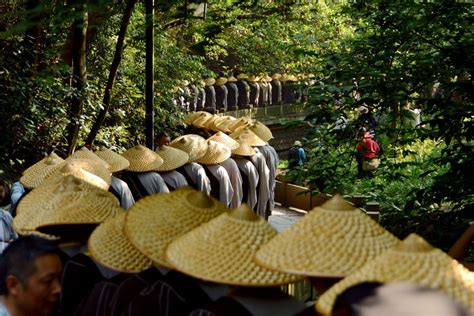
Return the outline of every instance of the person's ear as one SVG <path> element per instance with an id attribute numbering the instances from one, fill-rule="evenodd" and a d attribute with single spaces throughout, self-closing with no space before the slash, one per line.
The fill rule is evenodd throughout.
<path id="1" fill-rule="evenodd" d="M 19 294 L 21 283 L 19 279 L 12 275 L 8 275 L 6 279 L 6 283 L 7 293 L 10 295 L 15 296 Z"/>

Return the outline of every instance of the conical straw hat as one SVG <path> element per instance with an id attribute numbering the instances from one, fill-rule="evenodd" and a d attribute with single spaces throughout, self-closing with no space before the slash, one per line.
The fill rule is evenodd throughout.
<path id="1" fill-rule="evenodd" d="M 282 75 L 278 73 L 275 73 L 270 77 L 274 80 L 280 80 L 282 76 Z"/>
<path id="2" fill-rule="evenodd" d="M 117 271 L 128 273 L 137 273 L 151 267 L 152 261 L 136 249 L 127 238 L 124 233 L 124 229 L 126 213 L 122 212 L 115 216 L 108 219 L 94 230 L 90 237 L 88 244 L 88 248 L 93 258 L 102 265 Z"/>
<path id="3" fill-rule="evenodd" d="M 237 79 L 241 80 L 245 80 L 248 79 L 248 75 L 244 73 L 240 73 L 242 74 L 237 75 Z"/>
<path id="4" fill-rule="evenodd" d="M 318 277 L 344 277 L 355 271 L 385 251 L 395 246 L 400 241 L 360 210 L 347 202 L 339 195 L 335 196 L 320 206 L 316 207 L 299 221 L 260 249 L 256 257 L 257 262 L 267 268 L 285 272 Z"/>
<path id="5" fill-rule="evenodd" d="M 242 117 L 237 119 L 230 124 L 229 123 L 228 127 L 232 132 L 236 130 L 238 128 L 242 126 L 247 126 L 254 122 L 253 121 L 251 118 L 247 117 Z"/>
<path id="6" fill-rule="evenodd" d="M 104 161 L 99 161 L 90 159 L 82 158 L 76 158 L 72 157 L 67 158 L 63 164 L 64 165 L 69 162 L 73 162 L 77 166 L 78 166 L 84 170 L 89 172 L 99 177 L 110 186 L 111 182 L 111 173 L 109 169 L 108 170 L 109 165 L 104 164 Z"/>
<path id="7" fill-rule="evenodd" d="M 239 148 L 239 143 L 235 140 L 224 133 L 222 132 L 217 132 L 217 133 L 207 139 L 210 140 L 215 141 L 221 143 L 225 145 L 230 149 L 233 150 Z"/>
<path id="8" fill-rule="evenodd" d="M 230 118 L 230 116 L 220 116 L 216 115 L 217 117 L 208 124 L 208 129 L 215 132 L 219 132 L 220 130 L 217 126 L 223 121 L 229 120 Z"/>
<path id="9" fill-rule="evenodd" d="M 155 263 L 167 267 L 171 267 L 166 258 L 166 249 L 173 240 L 196 227 L 225 212 L 227 209 L 223 204 L 201 192 L 188 187 L 184 187 L 170 193 L 164 193 L 148 196 L 137 201 L 128 211 L 125 226 L 125 233 L 129 240 L 137 249 L 148 257 Z"/>
<path id="10" fill-rule="evenodd" d="M 214 114 L 212 115 L 202 123 L 202 128 L 209 129 L 207 130 L 212 130 L 211 127 L 215 120 L 221 117 L 222 116 L 216 115 L 218 114 Z"/>
<path id="11" fill-rule="evenodd" d="M 204 111 L 199 111 L 197 112 L 192 112 L 188 113 L 184 120 L 184 123 L 191 125 L 195 118 L 201 114 L 199 113 L 204 113 Z"/>
<path id="12" fill-rule="evenodd" d="M 22 230 L 18 231 L 15 231 L 21 236 L 35 236 L 40 237 L 44 239 L 51 240 L 55 241 L 60 240 L 60 237 L 48 234 L 42 233 L 38 231 L 34 230 Z"/>
<path id="13" fill-rule="evenodd" d="M 82 147 L 82 148 L 76 151 L 71 155 L 68 157 L 71 158 L 84 159 L 88 159 L 101 163 L 108 169 L 110 168 L 110 167 L 107 162 L 102 159 L 99 157 L 94 153 L 85 147 Z"/>
<path id="14" fill-rule="evenodd" d="M 241 129 L 241 130 L 234 132 L 228 136 L 234 139 L 239 139 L 239 143 L 244 143 L 251 146 L 262 146 L 266 145 L 266 142 L 260 138 L 254 133 L 248 129 Z"/>
<path id="15" fill-rule="evenodd" d="M 134 172 L 147 172 L 155 170 L 159 168 L 163 163 L 163 159 L 153 151 L 141 145 L 137 145 L 134 147 L 129 149 L 121 155 L 128 160 L 130 164 L 126 170 Z"/>
<path id="16" fill-rule="evenodd" d="M 65 160 L 61 158 L 53 152 L 52 153 L 38 162 L 28 168 L 23 172 L 23 176 L 20 178 L 20 182 L 25 188 L 30 189 L 34 188 L 41 184 L 45 177 L 49 175 L 55 168 L 58 165 Z"/>
<path id="17" fill-rule="evenodd" d="M 73 160 L 67 161 L 61 164 L 59 168 L 53 172 L 39 185 L 21 199 L 17 207 L 17 214 L 22 213 L 24 209 L 28 209 L 35 208 L 37 205 L 39 200 L 49 197 L 60 187 L 64 185 L 65 178 L 71 176 L 75 179 L 88 183 L 91 186 L 83 186 L 84 191 L 89 188 L 93 189 L 97 188 L 107 191 L 109 186 L 103 179 L 81 168 L 81 166 L 77 163 L 77 159 Z M 70 181 L 76 181 L 70 178 Z"/>
<path id="18" fill-rule="evenodd" d="M 163 160 L 163 164 L 155 170 L 161 172 L 170 171 L 178 168 L 182 166 L 188 162 L 189 158 L 188 154 L 182 150 L 169 146 L 162 146 L 155 151 Z"/>
<path id="19" fill-rule="evenodd" d="M 203 112 L 198 115 L 195 116 L 194 119 L 191 124 L 196 127 L 201 128 L 206 128 L 207 124 L 208 121 L 214 118 L 214 115 L 207 112 Z"/>
<path id="20" fill-rule="evenodd" d="M 238 148 L 231 151 L 232 154 L 242 156 L 252 156 L 256 154 L 256 153 L 255 149 L 251 146 L 245 143 L 240 143 L 240 145 Z M 240 138 L 237 138 L 237 140 L 238 142 Z"/>
<path id="21" fill-rule="evenodd" d="M 250 76 L 246 79 L 250 82 L 254 82 L 252 83 L 259 81 L 260 78 L 257 76 L 252 75 Z"/>
<path id="22" fill-rule="evenodd" d="M 236 119 L 234 117 L 230 116 L 223 116 L 222 119 L 219 120 L 214 123 L 217 130 L 215 131 L 221 131 L 225 133 L 230 133 L 232 132 L 229 127 Z"/>
<path id="23" fill-rule="evenodd" d="M 186 134 L 188 135 L 183 135 L 177 138 L 170 143 L 170 146 L 181 150 L 185 152 L 190 156 L 188 162 L 193 162 L 203 156 L 207 151 L 208 144 L 204 138 L 198 135 L 194 134 Z"/>
<path id="24" fill-rule="evenodd" d="M 196 162 L 206 165 L 218 164 L 226 160 L 231 156 L 231 152 L 230 148 L 223 144 L 212 140 L 207 140 L 208 147 L 206 153 L 200 158 Z"/>
<path id="25" fill-rule="evenodd" d="M 226 79 L 228 78 L 220 77 L 216 80 L 215 84 L 216 86 L 220 86 L 226 84 L 228 80 Z"/>
<path id="26" fill-rule="evenodd" d="M 105 147 L 101 147 L 100 149 L 95 152 L 96 155 L 107 163 L 109 164 L 109 171 L 113 173 L 126 169 L 130 165 L 129 161 L 119 154 Z"/>
<path id="27" fill-rule="evenodd" d="M 396 246 L 370 261 L 359 270 L 351 274 L 336 284 L 321 296 L 316 305 L 317 310 L 326 315 L 330 314 L 337 296 L 350 287 L 363 282 L 379 282 L 384 283 L 407 282 L 442 291 L 474 313 L 474 273 L 469 271 L 442 251 L 433 247 L 418 235 L 412 234 Z"/>
<path id="28" fill-rule="evenodd" d="M 206 78 L 204 81 L 206 86 L 211 86 L 215 84 L 216 80 L 213 78 Z"/>
<path id="29" fill-rule="evenodd" d="M 262 79 L 264 81 L 268 83 L 272 81 L 273 80 L 272 77 L 267 74 L 268 75 L 263 76 Z"/>
<path id="30" fill-rule="evenodd" d="M 233 76 L 229 76 L 227 79 L 227 82 L 236 82 L 239 80 Z"/>
<path id="31" fill-rule="evenodd" d="M 254 123 L 248 126 L 248 129 L 255 133 L 257 136 L 266 142 L 273 138 L 272 132 L 271 131 L 267 126 L 262 123 L 258 121 L 255 121 Z"/>
<path id="32" fill-rule="evenodd" d="M 51 186 L 54 190 L 45 188 L 45 190 L 52 193 L 39 197 L 36 201 L 23 206 L 22 210 L 18 213 L 14 219 L 13 224 L 14 229 L 19 231 L 38 230 L 42 227 L 59 225 L 86 224 L 98 224 L 110 217 L 124 210 L 120 207 L 117 198 L 111 193 L 96 187 L 72 175 L 68 175 L 62 179 L 61 183 L 55 185 L 51 183 L 42 183 L 46 187 Z"/>
<path id="33" fill-rule="evenodd" d="M 241 206 L 217 217 L 178 238 L 169 245 L 167 252 L 167 259 L 177 270 L 203 280 L 220 283 L 243 286 L 273 286 L 297 281 L 298 277 L 284 273 L 272 271 L 259 266 L 253 260 L 256 252 L 260 247 L 277 235 L 275 229 L 262 218 L 253 212 L 245 203 Z"/>

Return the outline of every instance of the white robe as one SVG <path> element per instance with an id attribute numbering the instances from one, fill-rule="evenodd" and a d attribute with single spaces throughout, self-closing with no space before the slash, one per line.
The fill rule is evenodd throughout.
<path id="1" fill-rule="evenodd" d="M 229 158 L 223 162 L 218 164 L 225 168 L 229 176 L 232 186 L 234 193 L 230 205 L 231 208 L 237 208 L 241 203 L 243 198 L 242 179 L 238 166 L 233 158 Z"/>
<path id="2" fill-rule="evenodd" d="M 149 195 L 151 195 L 157 193 L 168 193 L 170 192 L 166 184 L 163 179 L 158 173 L 154 172 L 146 172 L 144 173 L 137 173 L 137 176 L 139 180 Z"/>
<path id="3" fill-rule="evenodd" d="M 246 202 L 249 207 L 255 210 L 257 203 L 257 187 L 258 189 L 259 176 L 257 168 L 253 164 L 252 162 L 244 158 L 233 157 L 239 168 L 248 179 L 248 187 L 247 200 L 242 202 Z"/>
<path id="4" fill-rule="evenodd" d="M 183 175 L 178 172 L 174 170 L 166 172 L 161 172 L 159 173 L 168 187 L 169 188 L 173 190 L 175 190 L 181 187 L 188 186 L 188 183 L 186 179 Z"/>
<path id="5" fill-rule="evenodd" d="M 219 183 L 219 199 L 224 205 L 229 206 L 232 201 L 232 196 L 233 198 L 234 191 L 232 187 L 231 181 L 226 169 L 218 164 L 212 165 L 207 165 L 207 167 L 212 174 L 217 180 Z"/>
<path id="6" fill-rule="evenodd" d="M 275 206 L 275 192 L 274 194 L 276 183 L 276 172 L 279 163 L 279 159 L 278 155 L 273 147 L 267 143 L 267 145 L 258 148 L 260 152 L 264 155 L 266 163 L 270 173 L 269 176 L 269 187 L 270 191 L 269 206 L 269 210 L 270 216 Z"/>
<path id="7" fill-rule="evenodd" d="M 269 202 L 270 198 L 270 189 L 269 184 L 270 172 L 267 166 L 265 158 L 258 148 L 254 148 L 257 153 L 249 158 L 254 165 L 257 169 L 259 174 L 259 188 L 258 193 L 257 212 L 261 217 L 267 218 L 266 214 L 267 206 Z"/>
<path id="8" fill-rule="evenodd" d="M 119 197 L 120 206 L 125 209 L 127 209 L 131 207 L 135 202 L 134 198 L 130 189 L 127 183 L 124 181 L 112 175 L 111 180 L 111 186 L 114 191 L 118 194 L 120 198 Z"/>
<path id="9" fill-rule="evenodd" d="M 204 169 L 200 164 L 193 162 L 192 162 L 183 166 L 183 167 L 186 172 L 188 176 L 193 182 L 196 186 L 198 190 L 204 192 L 208 195 L 210 195 L 211 191 L 211 186 L 209 178 L 208 178 Z"/>

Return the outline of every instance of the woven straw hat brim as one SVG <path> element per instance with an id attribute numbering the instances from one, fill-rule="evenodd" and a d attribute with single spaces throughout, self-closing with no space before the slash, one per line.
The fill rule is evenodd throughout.
<path id="1" fill-rule="evenodd" d="M 206 153 L 200 158 L 195 161 L 199 163 L 206 165 L 218 164 L 226 160 L 231 156 L 231 152 L 230 148 L 223 144 L 212 140 L 207 140 L 208 146 Z"/>
<path id="2" fill-rule="evenodd" d="M 213 121 L 209 123 L 208 128 L 209 129 L 215 132 L 217 132 L 221 131 L 218 127 L 218 126 L 220 123 L 231 119 L 231 117 L 229 116 L 217 116 Z"/>
<path id="3" fill-rule="evenodd" d="M 258 122 L 256 122 L 248 127 L 252 132 L 253 132 L 260 138 L 266 142 L 267 142 L 274 137 L 273 136 L 271 130 L 266 126 L 260 122 L 256 121 Z"/>
<path id="4" fill-rule="evenodd" d="M 248 75 L 243 73 L 241 75 L 240 73 L 237 77 L 237 79 L 242 80 L 248 79 Z"/>
<path id="5" fill-rule="evenodd" d="M 20 231 L 15 231 L 21 236 L 35 236 L 40 237 L 44 239 L 51 240 L 55 241 L 60 240 L 60 237 L 48 234 L 42 233 L 38 231 L 32 230 L 31 231 L 27 230 L 18 230 Z"/>
<path id="6" fill-rule="evenodd" d="M 196 227 L 225 212 L 228 209 L 220 202 L 188 187 L 176 190 L 170 193 L 163 193 L 157 194 L 143 198 L 138 201 L 128 210 L 125 225 L 125 234 L 130 241 L 138 250 L 151 259 L 154 263 L 167 267 L 173 267 L 166 261 L 166 249 L 171 242 L 178 237 Z"/>
<path id="7" fill-rule="evenodd" d="M 26 169 L 20 179 L 20 183 L 27 189 L 31 189 L 35 188 L 41 184 L 47 176 L 57 168 L 64 160 L 56 155 L 54 154 L 56 157 L 50 155 L 42 159 L 42 160 Z"/>
<path id="8" fill-rule="evenodd" d="M 220 77 L 216 80 L 215 85 L 220 86 L 226 84 L 228 80 L 226 79 L 228 78 Z"/>
<path id="9" fill-rule="evenodd" d="M 281 80 L 279 79 L 283 76 L 281 74 L 277 73 L 274 74 L 270 77 L 274 80 Z"/>
<path id="10" fill-rule="evenodd" d="M 221 131 L 225 133 L 230 133 L 232 132 L 229 127 L 236 119 L 232 117 L 225 117 L 225 120 L 224 118 L 215 123 L 215 125 L 217 129 L 217 131 Z"/>
<path id="11" fill-rule="evenodd" d="M 24 209 L 16 215 L 13 221 L 13 227 L 17 230 L 37 230 L 42 227 L 48 226 L 74 224 L 97 224 L 101 223 L 111 216 L 112 216 L 124 210 L 120 207 L 117 198 L 111 193 L 97 188 L 93 188 L 88 184 L 81 181 L 77 182 L 66 179 L 63 187 L 59 187 L 52 195 L 44 196 L 41 200 L 37 200 L 36 204 Z"/>
<path id="12" fill-rule="evenodd" d="M 321 313 L 325 315 L 331 314 L 337 296 L 350 287 L 365 282 L 379 282 L 384 283 L 407 282 L 442 291 L 467 308 L 474 313 L 474 273 L 469 271 L 464 267 L 439 249 L 433 248 L 424 241 L 423 242 L 430 247 L 421 251 L 407 251 L 402 249 L 407 241 L 411 242 L 415 239 L 422 239 L 412 234 L 395 248 L 388 251 L 369 262 L 359 270 L 355 272 L 336 284 L 321 296 L 316 305 L 316 309 Z"/>
<path id="13" fill-rule="evenodd" d="M 107 148 L 102 148 L 94 153 L 96 154 L 96 155 L 107 163 L 108 163 L 110 172 L 113 173 L 124 170 L 124 169 L 128 168 L 130 164 L 129 161 L 119 154 Z"/>
<path id="14" fill-rule="evenodd" d="M 167 259 L 177 270 L 203 280 L 219 283 L 241 286 L 272 286 L 290 283 L 297 281 L 298 277 L 287 274 L 266 269 L 257 265 L 254 261 L 255 251 L 278 233 L 261 217 L 256 221 L 250 221 L 233 218 L 226 213 L 198 227 L 177 239 L 170 244 L 167 251 Z"/>
<path id="15" fill-rule="evenodd" d="M 232 122 L 228 127 L 232 132 L 236 131 L 239 128 L 248 126 L 252 124 L 253 122 L 254 121 L 250 118 L 246 117 L 242 117 Z"/>
<path id="16" fill-rule="evenodd" d="M 198 115 L 199 117 L 200 113 L 204 113 L 203 111 L 200 111 L 196 112 L 192 112 L 188 113 L 184 120 L 184 123 L 188 124 L 186 125 L 191 125 L 194 120 Z"/>
<path id="17" fill-rule="evenodd" d="M 225 145 L 230 149 L 232 150 L 236 149 L 240 147 L 240 144 L 235 140 L 224 133 L 223 132 L 219 132 L 208 138 L 208 140 L 210 140 L 215 141 Z"/>
<path id="18" fill-rule="evenodd" d="M 204 80 L 205 85 L 208 86 L 214 85 L 216 82 L 217 81 L 213 78 L 208 78 Z"/>
<path id="19" fill-rule="evenodd" d="M 162 158 L 153 151 L 141 145 L 138 145 L 129 149 L 121 155 L 128 160 L 130 164 L 126 170 L 133 172 L 147 172 L 157 170 L 163 163 Z"/>
<path id="20" fill-rule="evenodd" d="M 151 267 L 152 261 L 136 249 L 127 238 L 124 233 L 124 229 L 126 213 L 122 212 L 116 216 L 110 218 L 96 228 L 89 238 L 88 248 L 93 258 L 101 264 L 114 270 L 126 273 L 137 273 Z"/>
<path id="21" fill-rule="evenodd" d="M 157 169 L 155 171 L 163 172 L 168 171 L 174 170 L 186 164 L 189 159 L 189 155 L 185 152 L 179 149 L 172 147 L 164 146 L 156 150 L 156 152 L 164 161 L 162 165 Z"/>
<path id="22" fill-rule="evenodd" d="M 346 203 L 340 196 L 338 194 L 321 206 L 315 208 L 295 224 L 276 237 L 260 249 L 256 256 L 257 262 L 267 268 L 290 273 L 318 277 L 343 277 L 352 273 L 385 251 L 395 246 L 400 241 L 363 212 Z M 342 202 L 347 204 L 342 206 Z"/>
<path id="23" fill-rule="evenodd" d="M 220 116 L 216 114 L 215 114 L 211 116 L 203 123 L 203 128 L 210 130 L 212 130 L 211 127 L 215 120 L 219 118 L 220 118 Z"/>
<path id="24" fill-rule="evenodd" d="M 231 76 L 227 78 L 227 82 L 236 82 L 239 80 L 233 76 Z"/>
<path id="25" fill-rule="evenodd" d="M 198 135 L 192 134 L 189 134 L 178 137 L 170 143 L 170 146 L 181 150 L 185 152 L 190 156 L 188 162 L 193 162 L 202 157 L 207 151 L 208 145 L 205 139 Z"/>
<path id="26" fill-rule="evenodd" d="M 213 115 L 209 113 L 205 113 L 207 114 L 202 114 L 196 117 L 195 118 L 192 123 L 193 126 L 200 128 L 207 128 L 208 124 L 214 119 L 214 115 Z"/>
<path id="27" fill-rule="evenodd" d="M 104 165 L 105 168 L 109 170 L 110 168 L 109 164 L 98 156 L 93 152 L 84 147 L 70 155 L 69 158 L 80 159 L 87 159 L 95 161 L 96 163 L 100 163 Z"/>
<path id="28" fill-rule="evenodd" d="M 245 144 L 240 144 L 239 148 L 236 149 L 231 151 L 233 153 L 231 154 L 242 156 L 252 156 L 256 154 L 256 150 L 249 145 Z"/>
<path id="29" fill-rule="evenodd" d="M 231 133 L 229 136 L 239 142 L 239 144 L 245 144 L 258 147 L 259 146 L 265 146 L 266 142 L 260 138 L 254 133 L 248 129 L 244 129 Z"/>
<path id="30" fill-rule="evenodd" d="M 108 164 L 105 165 L 103 160 L 97 157 L 100 161 L 90 159 L 82 158 L 74 158 L 71 156 L 65 160 L 64 164 L 71 162 L 78 166 L 84 170 L 97 176 L 103 180 L 107 185 L 107 190 L 111 183 L 111 173 L 108 168 Z"/>

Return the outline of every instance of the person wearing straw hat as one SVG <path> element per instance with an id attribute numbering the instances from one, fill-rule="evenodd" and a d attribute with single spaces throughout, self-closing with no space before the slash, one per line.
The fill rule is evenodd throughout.
<path id="1" fill-rule="evenodd" d="M 256 262 L 268 268 L 308 276 L 319 294 L 323 292 L 337 281 L 359 269 L 385 251 L 397 245 L 400 241 L 362 211 L 343 199 L 340 195 L 336 194 L 334 197 L 312 210 L 298 222 L 280 234 L 260 249 L 256 256 Z"/>
<path id="2" fill-rule="evenodd" d="M 189 185 L 198 190 L 210 195 L 211 191 L 211 184 L 204 168 L 195 161 L 206 153 L 207 149 L 207 144 L 205 139 L 199 135 L 187 134 L 188 135 L 183 135 L 177 138 L 170 143 L 170 146 L 181 150 L 188 154 L 189 158 L 187 163 L 181 167 L 177 169 L 186 179 Z"/>
<path id="3" fill-rule="evenodd" d="M 216 92 L 214 86 L 215 82 L 215 78 L 208 78 L 204 80 L 205 84 L 204 91 L 205 89 L 205 105 L 204 110 L 212 114 L 216 112 Z"/>
<path id="4" fill-rule="evenodd" d="M 210 181 L 211 187 L 211 195 L 219 199 L 224 205 L 229 206 L 232 202 L 234 191 L 231 180 L 228 173 L 224 167 L 219 164 L 228 159 L 231 155 L 231 150 L 224 144 L 211 140 L 207 140 L 207 150 L 205 154 L 196 161 L 203 166 Z"/>
<path id="5" fill-rule="evenodd" d="M 219 112 L 223 112 L 227 111 L 228 106 L 227 102 L 228 96 L 228 90 L 226 85 L 225 85 L 227 82 L 227 78 L 223 77 L 219 77 L 216 81 L 214 87 L 215 85 L 216 97 L 216 107 Z"/>
<path id="6" fill-rule="evenodd" d="M 250 100 L 250 87 L 247 81 L 248 77 L 248 75 L 242 73 L 236 76 L 238 80 L 236 84 L 238 88 L 238 108 L 240 109 L 244 109 L 249 108 Z"/>
<path id="7" fill-rule="evenodd" d="M 224 284 L 235 287 L 225 298 L 238 302 L 246 312 L 241 315 L 293 315 L 304 309 L 304 305 L 294 299 L 282 294 L 278 288 L 264 289 L 298 281 L 301 277 L 264 268 L 256 264 L 253 258 L 258 249 L 278 234 L 266 221 L 254 213 L 245 203 L 240 206 L 218 216 L 172 241 L 166 251 L 166 259 L 176 270 L 202 280 L 215 283 Z M 219 304 L 222 300 L 215 303 Z"/>
<path id="8" fill-rule="evenodd" d="M 136 201 L 148 195 L 159 193 L 169 193 L 169 189 L 163 179 L 158 173 L 154 172 L 163 162 L 162 158 L 153 151 L 141 145 L 138 145 L 129 149 L 121 155 L 128 160 L 130 164 L 123 174 L 123 179 L 129 186 Z"/>
<path id="9" fill-rule="evenodd" d="M 333 310 L 337 297 L 350 287 L 365 282 L 376 282 L 387 284 L 398 282 L 408 282 L 443 292 L 472 313 L 474 312 L 474 274 L 439 249 L 433 247 L 417 234 L 411 234 L 404 240 L 391 249 L 370 260 L 363 266 L 336 284 L 323 294 L 317 302 L 316 309 L 324 315 L 329 315 Z"/>
<path id="10" fill-rule="evenodd" d="M 189 159 L 189 155 L 185 152 L 181 150 L 176 148 L 163 145 L 156 150 L 156 152 L 163 160 L 163 164 L 154 171 L 158 172 L 163 179 L 170 190 L 175 190 L 181 187 L 184 187 L 189 185 L 184 175 L 175 170 L 176 169 L 186 164 Z"/>
<path id="11" fill-rule="evenodd" d="M 135 202 L 133 195 L 127 183 L 121 179 L 120 179 L 118 174 L 129 166 L 129 161 L 120 155 L 109 149 L 104 147 L 102 147 L 94 153 L 102 159 L 110 166 L 109 169 L 112 174 L 111 179 L 111 184 L 109 190 L 112 193 L 119 199 L 120 206 L 126 209 L 130 208 Z"/>
<path id="12" fill-rule="evenodd" d="M 280 80 L 282 76 L 278 73 L 274 73 L 271 77 L 272 78 L 271 82 L 272 90 L 271 99 L 272 97 L 272 104 L 278 105 L 277 104 L 282 104 L 282 85 Z"/>
<path id="13" fill-rule="evenodd" d="M 239 144 L 238 148 L 231 151 L 232 153 L 232 157 L 237 165 L 240 171 L 242 179 L 242 186 L 243 196 L 242 201 L 246 203 L 250 208 L 256 211 L 257 201 L 257 197 L 259 178 L 258 170 L 251 161 L 246 159 L 245 157 L 253 156 L 257 153 L 252 147 L 245 142 L 245 138 L 237 137 L 236 140 Z"/>
<path id="14" fill-rule="evenodd" d="M 45 177 L 49 175 L 51 171 L 55 169 L 58 164 L 59 164 L 65 161 L 55 153 L 51 152 L 50 154 L 31 166 L 24 170 L 20 179 L 20 183 L 28 190 L 36 187 L 43 181 Z"/>
<path id="15" fill-rule="evenodd" d="M 260 88 L 259 97 L 259 101 L 258 105 L 259 107 L 263 107 L 269 105 L 268 101 L 269 87 L 268 89 L 269 84 L 267 83 L 266 76 L 261 76 L 263 77 L 259 78 L 258 84 Z"/>
<path id="16" fill-rule="evenodd" d="M 247 80 L 250 88 L 250 97 L 249 104 L 254 107 L 258 107 L 259 103 L 260 89 L 260 87 L 258 83 L 259 78 L 257 76 L 251 75 L 253 76 L 249 76 Z"/>
<path id="17" fill-rule="evenodd" d="M 226 85 L 228 92 L 227 102 L 228 110 L 235 111 L 233 110 L 238 110 L 239 91 L 238 87 L 236 83 L 238 81 L 235 77 L 231 75 L 231 76 L 227 78 L 227 82 Z"/>
<path id="18" fill-rule="evenodd" d="M 283 100 L 282 100 L 284 104 L 291 104 L 296 102 L 296 91 L 295 83 L 298 79 L 293 75 L 288 75 L 284 74 L 281 79 L 282 85 L 282 96 Z"/>
<path id="19" fill-rule="evenodd" d="M 237 164 L 230 156 L 229 158 L 219 163 L 227 172 L 229 176 L 232 186 L 234 192 L 230 206 L 232 208 L 238 207 L 241 203 L 243 198 L 243 188 L 242 184 L 243 182 L 242 177 Z M 240 144 L 229 136 L 222 132 L 218 132 L 208 139 L 221 143 L 228 147 L 231 151 L 238 148 Z"/>
<path id="20" fill-rule="evenodd" d="M 7 183 L 0 177 L 0 255 L 11 241 L 15 240 L 18 236 L 16 232 L 12 228 L 12 222 L 13 220 L 11 211 L 12 205 L 15 205 L 19 202 L 14 200 L 13 195 L 9 187 Z M 21 186 L 22 188 L 21 184 L 17 183 Z"/>

